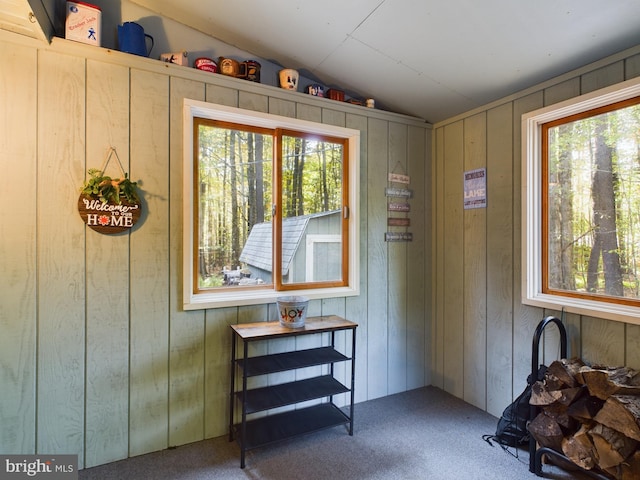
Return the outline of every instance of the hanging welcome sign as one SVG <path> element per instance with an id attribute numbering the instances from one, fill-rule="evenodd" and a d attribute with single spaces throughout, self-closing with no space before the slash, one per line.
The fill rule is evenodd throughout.
<path id="1" fill-rule="evenodd" d="M 130 180 L 124 170 L 115 149 L 111 147 L 102 169 L 92 169 L 88 170 L 90 177 L 83 186 L 78 202 L 78 211 L 85 224 L 93 230 L 103 234 L 112 234 L 124 232 L 132 228 L 140 218 L 141 206 L 137 191 L 137 183 Z M 113 178 L 104 174 L 109 161 L 114 153 L 118 162 L 121 173 L 121 178 Z"/>

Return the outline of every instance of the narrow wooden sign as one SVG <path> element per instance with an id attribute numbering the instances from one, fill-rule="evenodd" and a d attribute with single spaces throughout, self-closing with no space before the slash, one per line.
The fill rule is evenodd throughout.
<path id="1" fill-rule="evenodd" d="M 388 211 L 393 212 L 409 212 L 410 210 L 410 204 L 408 203 L 402 203 L 390 202 L 392 203 L 388 203 Z"/>
<path id="2" fill-rule="evenodd" d="M 408 189 L 393 188 L 389 187 L 385 189 L 385 195 L 388 197 L 398 197 L 411 198 L 412 196 L 412 190 Z"/>
<path id="3" fill-rule="evenodd" d="M 397 218 L 389 217 L 387 222 L 388 226 L 410 226 L 410 219 L 408 218 Z"/>
<path id="4" fill-rule="evenodd" d="M 412 241 L 412 233 L 408 232 L 385 232 L 385 242 L 408 242 Z"/>
<path id="5" fill-rule="evenodd" d="M 141 211 L 141 207 L 140 203 L 129 203 L 126 198 L 121 197 L 121 203 L 119 204 L 112 202 L 103 202 L 99 199 L 94 197 L 81 194 L 78 200 L 78 210 L 81 217 L 87 226 L 97 232 L 105 234 L 112 234 L 124 232 L 132 228 L 140 218 Z"/>
<path id="6" fill-rule="evenodd" d="M 389 173 L 388 176 L 388 181 L 393 182 L 407 184 L 411 183 L 410 182 L 410 176 L 393 173 Z"/>

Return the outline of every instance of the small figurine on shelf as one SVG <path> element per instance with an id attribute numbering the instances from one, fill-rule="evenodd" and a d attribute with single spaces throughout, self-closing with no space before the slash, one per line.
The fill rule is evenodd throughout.
<path id="1" fill-rule="evenodd" d="M 311 84 L 306 87 L 306 92 L 310 95 L 320 97 L 324 97 L 324 88 L 322 85 L 318 84 Z"/>
<path id="2" fill-rule="evenodd" d="M 198 57 L 194 62 L 194 68 L 212 73 L 216 73 L 218 68 L 217 64 L 213 60 L 209 58 L 203 57 Z"/>
<path id="3" fill-rule="evenodd" d="M 284 89 L 290 90 L 297 91 L 298 82 L 299 78 L 299 72 L 294 69 L 284 69 L 279 72 L 280 87 Z"/>
<path id="4" fill-rule="evenodd" d="M 181 52 L 165 53 L 161 54 L 160 59 L 161 60 L 167 63 L 171 63 L 183 66 L 188 66 L 188 54 L 185 50 Z"/>
<path id="5" fill-rule="evenodd" d="M 338 101 L 344 101 L 345 99 L 345 95 L 344 91 L 333 88 L 332 88 L 327 91 L 328 98 Z"/>

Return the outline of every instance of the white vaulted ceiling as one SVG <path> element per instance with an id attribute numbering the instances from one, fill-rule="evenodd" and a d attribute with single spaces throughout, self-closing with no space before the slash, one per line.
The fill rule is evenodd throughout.
<path id="1" fill-rule="evenodd" d="M 516 0 L 128 0 L 134 4 L 193 28 L 250 54 L 286 67 L 299 69 L 304 77 L 344 90 L 351 96 L 376 99 L 376 107 L 416 116 L 434 123 L 473 109 L 628 48 L 640 45 L 640 0 L 540 0 L 533 2 Z M 48 18 L 44 6 L 51 12 L 65 0 L 0 0 L 0 28 L 43 39 L 51 38 L 53 18 Z"/>
<path id="2" fill-rule="evenodd" d="M 327 85 L 334 85 L 376 100 L 378 104 L 388 109 L 421 117 L 431 122 L 436 122 L 485 104 L 640 43 L 640 0 L 540 0 L 533 2 L 514 0 L 232 0 L 132 0 L 137 4 L 185 24 L 262 58 L 273 60 L 286 67 L 299 69 Z"/>
<path id="3" fill-rule="evenodd" d="M 540 0 L 533 2 L 513 0 L 293 0 L 133 0 L 138 4 L 266 59 L 272 59 L 284 66 L 306 70 L 325 84 L 333 84 L 375 99 L 388 109 L 421 117 L 431 122 L 443 120 L 640 43 L 640 0 Z"/>

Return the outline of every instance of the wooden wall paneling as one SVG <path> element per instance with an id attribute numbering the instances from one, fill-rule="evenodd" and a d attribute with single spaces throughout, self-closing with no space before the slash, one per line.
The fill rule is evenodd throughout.
<path id="1" fill-rule="evenodd" d="M 388 260 L 387 267 L 388 289 L 387 295 L 388 329 L 388 370 L 394 374 L 388 376 L 388 394 L 398 393 L 406 390 L 407 360 L 407 286 L 408 264 L 407 248 L 408 242 L 388 242 L 387 246 Z M 394 173 L 406 175 L 408 171 L 407 146 L 408 136 L 407 126 L 393 122 L 389 122 L 387 173 Z M 402 232 L 407 231 L 412 232 L 414 227 L 392 227 L 387 226 L 386 231 Z M 415 188 L 415 185 L 399 185 L 388 182 L 388 186 Z M 419 206 L 413 198 L 408 201 L 415 210 Z M 397 216 L 387 212 L 388 217 Z"/>
<path id="2" fill-rule="evenodd" d="M 584 94 L 619 83 L 625 80 L 625 66 L 624 61 L 619 61 L 586 73 L 581 76 L 581 94 Z"/>
<path id="3" fill-rule="evenodd" d="M 211 84 L 206 84 L 205 100 L 210 103 L 218 104 L 233 107 L 238 107 L 238 90 Z"/>
<path id="4" fill-rule="evenodd" d="M 513 335 L 512 382 L 513 396 L 517 395 L 526 387 L 526 380 L 531 371 L 532 337 L 538 323 L 542 320 L 544 311 L 539 308 L 522 304 L 522 267 L 521 263 L 522 253 L 522 170 L 521 118 L 523 114 L 543 106 L 543 92 L 539 91 L 517 99 L 513 103 L 513 230 Z"/>
<path id="5" fill-rule="evenodd" d="M 635 55 L 630 57 L 625 60 L 625 80 L 627 80 L 640 76 L 640 55 Z"/>
<path id="6" fill-rule="evenodd" d="M 320 123 L 322 120 L 322 108 L 314 105 L 310 105 L 301 103 L 296 103 L 296 118 L 311 121 Z"/>
<path id="7" fill-rule="evenodd" d="M 171 282 L 169 293 L 169 438 L 169 446 L 181 445 L 202 439 L 204 434 L 204 402 L 205 314 L 203 310 L 183 311 L 182 280 L 183 188 L 183 102 L 184 98 L 204 101 L 205 87 L 202 82 L 170 77 L 170 99 L 169 110 L 170 114 L 169 199 L 169 278 Z"/>
<path id="8" fill-rule="evenodd" d="M 296 102 L 275 97 L 269 97 L 268 101 L 269 109 L 269 113 L 271 114 L 294 118 L 296 117 Z"/>
<path id="9" fill-rule="evenodd" d="M 581 315 L 574 313 L 565 313 L 563 322 L 567 333 L 567 355 L 569 358 L 582 356 L 581 343 Z"/>
<path id="10" fill-rule="evenodd" d="M 427 310 L 430 288 L 430 272 L 426 266 L 430 251 L 428 247 L 426 221 L 425 213 L 428 209 L 427 203 L 431 193 L 431 189 L 425 174 L 430 165 L 428 161 L 426 138 L 431 135 L 431 130 L 423 127 L 409 126 L 407 142 L 407 173 L 411 178 L 410 186 L 413 191 L 413 197 L 411 203 L 414 208 L 408 215 L 411 221 L 411 226 L 409 230 L 413 233 L 413 241 L 407 244 L 407 285 L 406 304 L 407 318 L 406 329 L 407 333 L 406 342 L 407 367 L 406 386 L 407 390 L 418 388 L 430 384 L 425 380 L 428 358 L 424 355 L 428 348 L 426 333 L 428 310 Z"/>
<path id="11" fill-rule="evenodd" d="M 540 363 L 548 366 L 553 361 L 560 359 L 561 355 L 561 346 L 559 330 L 554 326 L 550 326 L 546 328 L 541 340 L 539 355 Z M 541 319 L 549 316 L 553 316 L 563 321 L 563 312 L 554 310 L 544 309 L 543 314 Z M 564 321 L 563 324 L 566 328 Z"/>
<path id="12" fill-rule="evenodd" d="M 461 300 L 464 294 L 464 260 L 463 229 L 464 225 L 463 214 L 463 164 L 464 158 L 463 121 L 458 121 L 445 127 L 444 138 L 444 189 L 443 204 L 444 220 L 443 225 L 446 242 L 443 246 L 444 264 L 444 346 L 444 390 L 463 399 L 464 354 L 463 337 L 463 304 Z"/>
<path id="13" fill-rule="evenodd" d="M 104 235 L 85 227 L 86 233 L 87 282 L 86 305 L 87 324 L 86 385 L 86 445 L 85 466 L 90 467 L 127 457 L 128 450 L 129 419 L 128 415 L 129 399 L 129 232 L 119 235 Z M 129 68 L 88 59 L 87 64 L 87 155 L 85 169 L 102 167 L 110 148 L 115 148 L 125 173 L 129 168 Z M 115 153 L 104 172 L 114 177 L 122 175 Z"/>
<path id="14" fill-rule="evenodd" d="M 624 365 L 637 370 L 640 370 L 640 326 L 638 325 L 626 324 L 625 334 L 625 358 Z"/>
<path id="15" fill-rule="evenodd" d="M 487 411 L 496 416 L 500 415 L 505 407 L 512 402 L 512 390 L 509 375 L 513 361 L 513 304 L 520 301 L 514 298 L 514 284 L 513 270 L 520 261 L 514 254 L 514 231 L 519 230 L 519 225 L 515 223 L 514 198 L 518 193 L 514 186 L 514 165 L 512 140 L 513 132 L 513 107 L 510 102 L 487 111 L 487 181 L 488 193 L 487 216 L 487 361 Z"/>
<path id="16" fill-rule="evenodd" d="M 347 319 L 358 323 L 356 330 L 355 400 L 358 402 L 363 401 L 367 398 L 367 366 L 366 362 L 368 349 L 367 337 L 368 325 L 368 315 L 367 311 L 368 301 L 367 273 L 368 269 L 368 185 L 367 181 L 368 163 L 368 121 L 365 116 L 355 115 L 346 115 L 346 127 L 360 130 L 360 164 L 359 203 L 351 208 L 357 208 L 359 213 L 359 231 L 360 295 L 346 298 L 345 313 Z"/>
<path id="17" fill-rule="evenodd" d="M 575 77 L 553 85 L 544 90 L 544 106 L 552 105 L 560 102 L 580 95 L 580 77 Z"/>
<path id="18" fill-rule="evenodd" d="M 615 322 L 587 316 L 582 316 L 582 359 L 589 365 L 598 364 L 616 367 L 625 365 L 625 324 L 621 322 Z"/>
<path id="19" fill-rule="evenodd" d="M 237 320 L 237 307 L 225 307 L 227 308 L 211 309 L 206 311 L 205 338 L 205 363 L 204 420 L 205 438 L 211 438 L 228 434 L 229 418 L 229 410 L 230 368 L 229 361 L 231 353 L 231 330 L 230 325 L 235 324 Z"/>
<path id="20" fill-rule="evenodd" d="M 567 336 L 567 358 L 581 357 L 581 317 L 579 314 L 563 312 L 564 311 L 544 309 L 541 320 L 550 316 L 560 319 L 565 328 Z M 552 362 L 561 358 L 561 343 L 559 330 L 553 326 L 546 328 L 543 335 L 539 355 L 540 353 L 540 364 L 548 365 Z"/>
<path id="21" fill-rule="evenodd" d="M 269 97 L 261 94 L 240 90 L 238 93 L 238 107 L 240 108 L 266 113 L 269 111 Z"/>
<path id="22" fill-rule="evenodd" d="M 370 118 L 368 124 L 367 196 L 368 239 L 367 276 L 368 289 L 367 352 L 367 399 L 373 399 L 387 395 L 388 379 L 388 312 L 387 297 L 388 287 L 387 275 L 388 253 L 384 235 L 386 230 L 387 208 L 387 200 L 384 194 L 387 183 L 388 121 Z"/>
<path id="23" fill-rule="evenodd" d="M 85 177 L 85 60 L 44 50 L 38 54 L 38 182 L 37 191 L 44 193 L 38 196 L 38 301 L 39 306 L 38 335 L 38 452 L 51 452 L 62 451 L 78 455 L 79 468 L 83 467 L 84 456 L 85 352 L 85 260 L 82 251 L 85 239 L 85 228 L 77 209 L 78 194 Z"/>
<path id="24" fill-rule="evenodd" d="M 464 246 L 463 301 L 463 397 L 465 401 L 481 409 L 486 409 L 486 393 L 487 373 L 486 369 L 487 351 L 487 263 L 488 249 L 487 245 L 488 215 L 488 208 L 463 209 L 464 230 L 463 237 Z M 485 111 L 464 119 L 464 172 L 485 167 L 489 173 L 502 179 L 502 172 L 496 168 L 488 169 L 487 150 L 487 120 Z"/>
<path id="25" fill-rule="evenodd" d="M 131 99 L 130 140 L 131 159 L 130 178 L 139 183 L 143 205 L 142 216 L 131 232 L 130 275 L 131 283 L 130 370 L 130 441 L 129 454 L 133 456 L 164 449 L 168 447 L 169 317 L 169 292 L 171 283 L 169 269 L 169 76 L 135 69 L 131 73 Z"/>
<path id="26" fill-rule="evenodd" d="M 444 278 L 444 220 L 445 216 L 444 207 L 444 137 L 445 127 L 440 127 L 435 130 L 433 150 L 434 155 L 432 172 L 433 190 L 432 198 L 434 215 L 432 225 L 432 249 L 433 255 L 432 265 L 433 269 L 431 274 L 433 287 L 432 304 L 432 317 L 431 334 L 433 347 L 431 359 L 431 384 L 439 388 L 444 388 L 444 293 L 445 289 Z"/>
<path id="27" fill-rule="evenodd" d="M 330 108 L 322 108 L 322 123 L 342 127 L 346 127 L 346 115 L 343 111 L 334 110 Z"/>
<path id="28" fill-rule="evenodd" d="M 2 107 L 0 118 L 0 139 L 4 170 L 0 184 L 0 201 L 4 207 L 0 229 L 0 287 L 3 297 L 0 307 L 0 382 L 3 394 L 0 404 L 0 416 L 2 423 L 0 430 L 0 450 L 5 454 L 18 454 L 35 453 L 36 443 L 36 314 L 36 202 L 37 154 L 35 138 L 37 134 L 37 52 L 33 49 L 0 41 L 0 103 Z"/>

